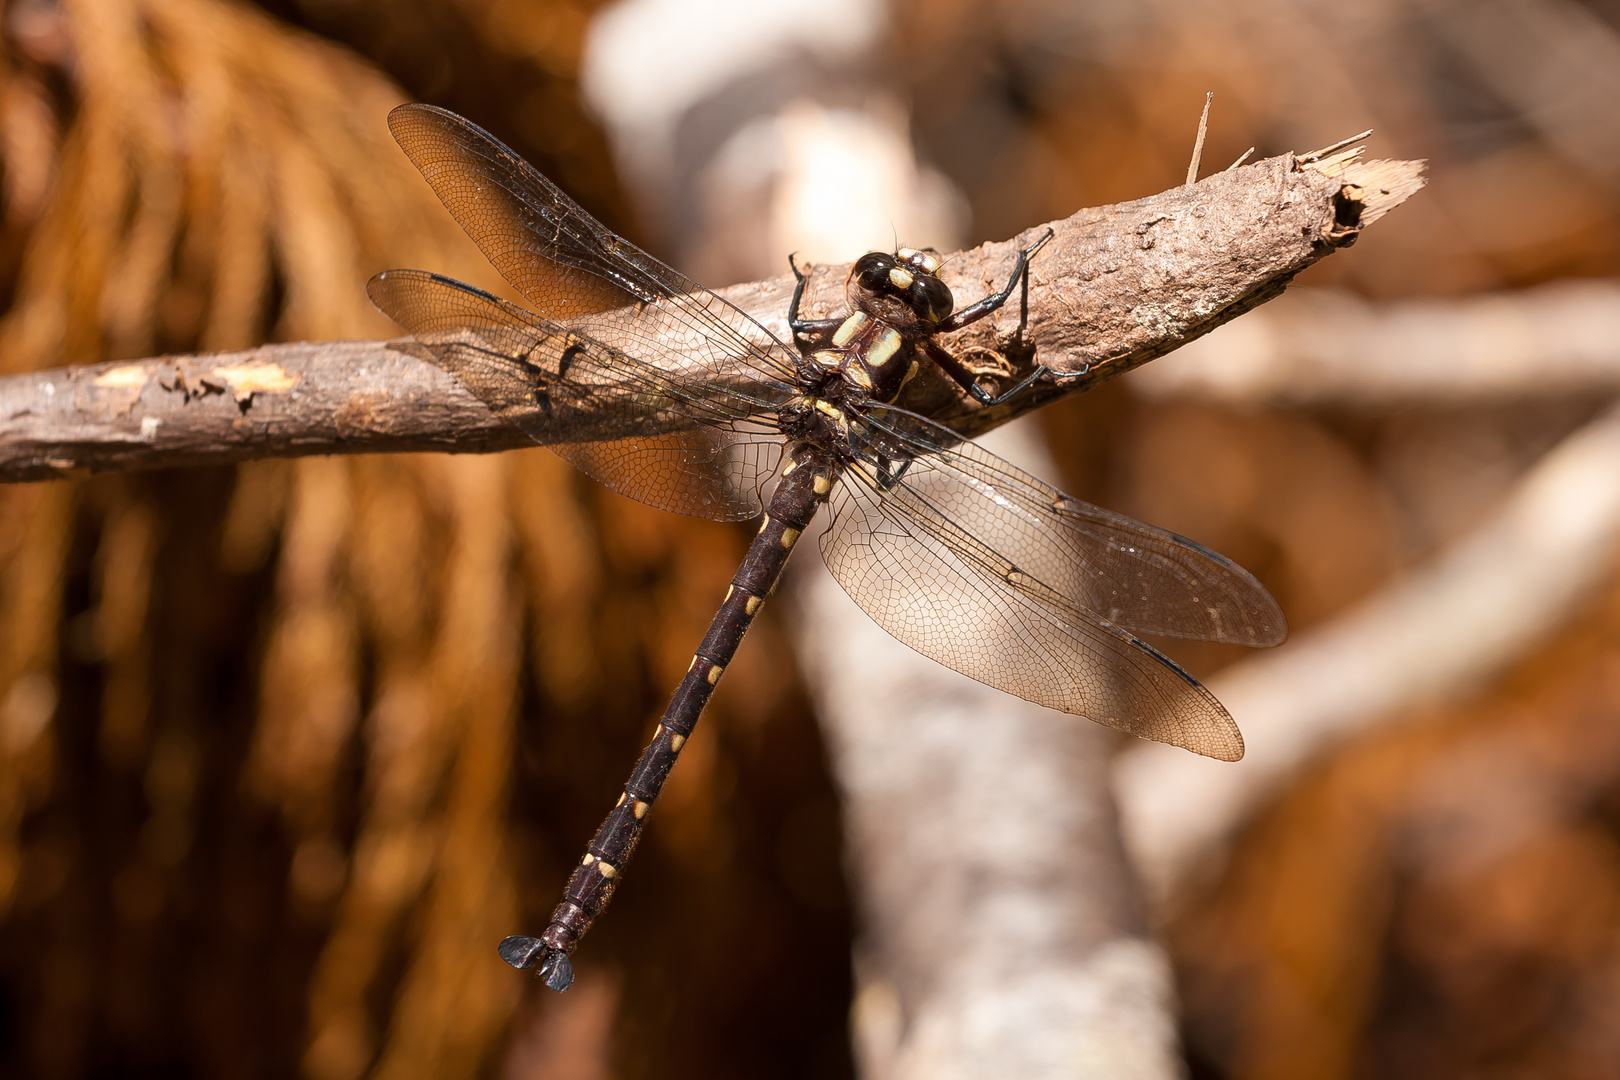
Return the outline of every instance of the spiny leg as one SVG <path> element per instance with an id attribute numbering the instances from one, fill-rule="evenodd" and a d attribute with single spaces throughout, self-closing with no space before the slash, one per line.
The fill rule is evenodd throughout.
<path id="1" fill-rule="evenodd" d="M 996 293 L 992 294 L 940 321 L 935 332 L 940 333 L 953 332 L 981 319 L 1002 307 L 1022 281 L 1025 287 L 1027 316 L 1027 272 L 1030 260 L 1054 235 L 1053 230 L 1048 229 L 1045 234 L 1030 247 L 1019 250 L 1013 271 L 1006 286 Z"/>
<path id="2" fill-rule="evenodd" d="M 997 406 L 1017 396 L 1026 389 L 1043 378 L 1059 381 L 1086 376 L 1092 371 L 1090 362 L 1074 372 L 1059 372 L 1046 367 L 1037 362 L 1035 369 L 1027 376 L 1011 388 L 998 395 L 992 395 L 978 386 L 976 381 L 970 386 L 966 387 L 978 403 L 988 407 Z"/>
<path id="3" fill-rule="evenodd" d="M 800 303 L 809 277 L 797 267 L 794 257 L 791 253 L 789 257 L 790 267 L 796 278 L 796 286 L 790 305 L 788 316 L 789 325 L 796 338 L 803 337 L 828 337 L 844 322 L 843 318 L 834 318 L 815 320 L 803 320 L 799 318 Z"/>
<path id="4" fill-rule="evenodd" d="M 884 456 L 880 456 L 877 471 L 877 486 L 880 491 L 886 492 L 891 490 L 899 483 L 916 459 L 908 456 L 896 463 L 894 459 Z"/>
<path id="5" fill-rule="evenodd" d="M 1031 259 L 1055 234 L 1049 228 L 1044 235 L 1031 246 L 1019 251 L 1013 272 L 1003 289 L 958 312 L 940 324 L 937 332 L 951 332 L 981 319 L 1002 307 L 1011 296 L 1015 287 L 1020 288 L 1020 321 L 1013 337 L 1013 346 L 1021 350 L 1028 319 L 1028 272 Z M 1089 373 L 1089 366 L 1077 372 L 1056 372 L 1038 363 L 1033 371 L 1013 387 L 996 396 L 979 385 L 980 376 L 970 371 L 960 361 L 941 346 L 930 342 L 929 355 L 939 367 L 980 404 L 987 407 L 1001 404 L 1013 398 L 1043 377 L 1058 380 L 1078 377 Z"/>

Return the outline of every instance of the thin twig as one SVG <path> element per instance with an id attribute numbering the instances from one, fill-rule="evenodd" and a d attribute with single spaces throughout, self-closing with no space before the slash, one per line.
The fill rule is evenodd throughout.
<path id="1" fill-rule="evenodd" d="M 1208 121 L 1213 98 L 1213 91 L 1207 92 L 1199 124 L 1196 140 L 1187 174 L 1186 184 L 1190 186 L 1196 182 L 1207 131 Z"/>
<path id="2" fill-rule="evenodd" d="M 1315 161 L 1343 148 L 1367 138 L 1373 133 L 1374 129 L 1367 129 L 1361 133 L 1341 140 L 1333 144 L 1297 157 L 1298 161 L 1303 164 Z"/>
<path id="3" fill-rule="evenodd" d="M 1255 151 L 1255 147 L 1251 146 L 1237 159 L 1229 166 L 1226 171 L 1231 171 L 1236 169 L 1242 165 Z"/>

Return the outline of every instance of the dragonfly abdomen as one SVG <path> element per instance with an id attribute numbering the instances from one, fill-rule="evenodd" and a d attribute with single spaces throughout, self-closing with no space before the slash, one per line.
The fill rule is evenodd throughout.
<path id="1" fill-rule="evenodd" d="M 752 621 L 776 585 L 794 545 L 832 491 L 837 466 L 820 446 L 795 445 L 762 523 L 710 627 L 614 807 L 591 840 L 544 932 L 537 938 L 513 937 L 501 942 L 501 955 L 520 969 L 539 964 L 540 974 L 550 988 L 563 991 L 573 980 L 569 955 L 606 905 L 637 842 L 649 812 L 679 754 Z"/>

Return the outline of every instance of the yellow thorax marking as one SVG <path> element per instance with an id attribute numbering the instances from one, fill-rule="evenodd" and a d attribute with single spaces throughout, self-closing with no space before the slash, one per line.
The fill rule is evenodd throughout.
<path id="1" fill-rule="evenodd" d="M 847 345 L 861 330 L 869 320 L 867 315 L 863 312 L 856 312 L 843 322 L 832 337 L 832 344 L 836 347 L 841 348 Z"/>
<path id="2" fill-rule="evenodd" d="M 898 332 L 891 327 L 886 326 L 879 332 L 865 356 L 867 364 L 874 368 L 883 366 L 899 351 L 902 341 Z"/>
<path id="3" fill-rule="evenodd" d="M 903 390 L 908 383 L 918 374 L 919 369 L 919 365 L 918 361 L 914 359 L 911 363 L 896 392 L 897 397 L 900 390 Z"/>

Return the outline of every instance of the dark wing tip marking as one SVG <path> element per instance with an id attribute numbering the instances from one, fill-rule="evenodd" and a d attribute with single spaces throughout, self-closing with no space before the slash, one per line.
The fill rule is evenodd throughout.
<path id="1" fill-rule="evenodd" d="M 434 116 L 464 124 L 472 123 L 459 115 L 440 107 L 420 102 L 409 102 L 397 106 L 388 112 L 387 121 L 391 133 L 397 142 L 401 141 L 400 129 L 420 115 Z"/>
<path id="2" fill-rule="evenodd" d="M 480 288 L 432 271 L 396 268 L 379 272 L 367 281 L 366 291 L 368 298 L 378 309 L 401 325 L 406 325 L 396 313 L 398 309 L 393 304 L 392 288 L 400 282 L 430 281 L 447 287 L 509 311 L 526 315 L 531 314 L 523 311 Z"/>
<path id="3" fill-rule="evenodd" d="M 500 304 L 500 299 L 483 289 L 435 272 L 428 272 L 428 277 L 432 280 L 484 300 Z"/>
<path id="4" fill-rule="evenodd" d="M 366 285 L 366 291 L 369 301 L 382 313 L 393 319 L 393 314 L 385 303 L 392 280 L 408 275 L 404 270 L 386 270 L 371 276 Z"/>
<path id="5" fill-rule="evenodd" d="M 433 188 L 444 204 L 502 274 L 535 303 L 544 306 L 529 290 L 532 267 L 523 265 L 520 251 L 490 248 L 488 226 L 456 203 L 436 167 L 454 161 L 461 170 L 475 157 L 492 170 L 484 179 L 494 182 L 486 194 L 509 200 L 508 207 L 519 219 L 532 215 L 552 230 L 548 243 L 536 220 L 527 221 L 523 229 L 546 246 L 545 261 L 585 270 L 641 303 L 657 303 L 665 294 L 637 279 L 637 273 L 663 273 L 681 284 L 677 289 L 671 281 L 658 282 L 672 293 L 705 291 L 647 257 L 654 266 L 635 267 L 633 273 L 624 272 L 631 264 L 621 255 L 622 240 L 594 218 L 509 146 L 479 125 L 451 111 L 420 103 L 405 103 L 390 111 L 387 124 L 398 145 Z M 442 157 L 447 148 L 434 140 L 434 129 L 454 140 L 451 158 Z M 614 257 L 620 265 L 610 265 L 596 254 Z M 416 136 L 428 139 L 426 149 Z"/>
<path id="6" fill-rule="evenodd" d="M 1203 731 L 1197 746 L 1188 741 L 1159 740 L 1213 759 L 1231 762 L 1241 760 L 1245 753 L 1245 743 L 1240 729 L 1223 704 L 1195 677 L 1175 661 L 1151 645 L 1132 634 L 1115 627 L 1116 631 L 1132 645 L 1153 658 L 1160 666 L 1178 677 L 1208 703 L 1225 722 L 1224 729 L 1218 732 Z"/>

